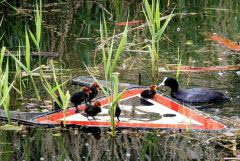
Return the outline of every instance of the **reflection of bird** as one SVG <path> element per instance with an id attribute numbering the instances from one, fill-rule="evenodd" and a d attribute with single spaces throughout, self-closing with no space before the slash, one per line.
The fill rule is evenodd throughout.
<path id="1" fill-rule="evenodd" d="M 82 132 L 87 133 L 91 133 L 94 137 L 95 139 L 99 140 L 101 137 L 101 129 L 98 127 L 88 127 L 84 126 L 80 129 L 81 131 Z"/>
<path id="2" fill-rule="evenodd" d="M 90 87 L 91 93 L 89 95 L 88 101 L 91 102 L 97 95 L 100 89 L 99 83 L 98 85 L 95 81 Z"/>
<path id="3" fill-rule="evenodd" d="M 57 97 L 58 102 L 61 104 L 60 106 L 57 102 L 57 101 L 54 100 L 53 104 L 54 108 L 54 110 L 56 110 L 63 109 L 61 108 L 63 103 L 61 98 L 59 92 L 56 92 L 55 94 Z"/>
<path id="4" fill-rule="evenodd" d="M 211 90 L 204 88 L 195 88 L 183 90 L 179 90 L 179 86 L 177 80 L 173 78 L 170 78 L 166 77 L 161 84 L 158 85 L 161 86 L 167 86 L 171 88 L 171 96 L 176 99 L 183 102 L 190 103 L 199 103 L 214 102 L 224 100 L 229 100 L 229 97 L 225 96 L 223 93 L 216 91 Z"/>
<path id="5" fill-rule="evenodd" d="M 115 117 L 117 117 L 118 121 L 120 121 L 119 117 L 121 113 L 121 110 L 118 103 L 117 104 L 116 106 Z"/>
<path id="6" fill-rule="evenodd" d="M 144 90 L 141 94 L 141 103 L 147 105 L 153 105 L 149 102 L 148 104 L 148 101 L 144 99 L 153 99 L 156 93 L 156 90 L 157 86 L 155 85 L 151 85 L 150 84 L 149 89 Z"/>
<path id="7" fill-rule="evenodd" d="M 76 107 L 76 112 L 79 112 L 78 105 L 82 104 L 82 102 L 85 102 L 87 105 L 87 101 L 89 97 L 90 89 L 87 87 L 83 87 L 82 91 L 74 93 L 71 97 L 70 100 L 74 105 L 75 109 Z"/>
<path id="8" fill-rule="evenodd" d="M 95 116 L 99 113 L 101 112 L 101 103 L 97 101 L 92 105 L 93 104 L 86 104 L 86 108 L 84 112 L 86 113 L 88 119 L 88 116 L 90 116 L 95 120 L 94 116 Z"/>

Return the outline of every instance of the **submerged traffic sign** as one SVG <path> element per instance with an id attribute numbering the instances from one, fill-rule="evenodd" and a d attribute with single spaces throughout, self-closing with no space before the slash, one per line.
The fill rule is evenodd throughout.
<path id="1" fill-rule="evenodd" d="M 142 104 L 140 100 L 141 99 L 140 94 L 144 89 L 142 88 L 133 88 L 127 90 L 123 95 L 119 102 L 121 110 L 120 121 L 116 121 L 116 126 L 126 128 L 137 128 L 166 129 L 183 129 L 206 130 L 221 130 L 225 128 L 225 126 L 219 122 L 212 119 L 208 116 L 195 109 L 192 109 L 188 106 L 180 104 L 176 102 L 171 99 L 166 97 L 159 93 L 155 95 L 154 99 L 150 99 L 146 100 L 148 105 Z M 108 111 L 109 103 L 111 103 L 111 98 L 102 97 L 98 99 L 102 105 L 102 112 L 95 116 L 96 120 L 89 117 L 89 121 L 84 113 L 85 112 L 75 113 L 75 108 L 68 108 L 64 115 L 63 111 L 59 111 L 47 114 L 33 119 L 34 122 L 41 124 L 60 124 L 65 120 L 66 124 L 83 126 L 100 127 L 110 127 L 110 117 Z M 84 112 L 85 106 L 84 104 L 79 106 L 80 110 Z"/>

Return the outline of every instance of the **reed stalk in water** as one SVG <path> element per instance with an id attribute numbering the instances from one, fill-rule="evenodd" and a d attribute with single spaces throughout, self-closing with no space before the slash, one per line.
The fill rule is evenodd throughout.
<path id="1" fill-rule="evenodd" d="M 125 45 L 127 41 L 127 34 L 128 30 L 127 25 L 126 25 L 120 41 L 117 48 L 116 53 L 113 53 L 114 42 L 115 32 L 114 33 L 110 44 L 105 44 L 103 43 L 106 38 L 108 38 L 107 25 L 104 16 L 103 17 L 103 22 L 100 23 L 100 33 L 101 41 L 103 45 L 101 47 L 102 55 L 102 59 L 104 67 L 104 73 L 106 84 L 105 83 L 106 90 L 104 90 L 103 85 L 99 85 L 107 98 L 109 98 L 109 102 L 113 102 L 109 104 L 109 110 L 110 114 L 111 126 L 112 132 L 111 130 L 111 135 L 114 136 L 116 135 L 115 126 L 115 119 L 114 121 L 116 106 L 121 97 L 125 91 L 124 89 L 122 92 L 118 93 L 118 74 L 114 73 L 114 71 L 118 61 L 119 60 Z M 87 66 L 85 65 L 86 68 L 89 73 L 94 79 L 97 83 L 98 82 L 97 80 Z"/>
<path id="2" fill-rule="evenodd" d="M 152 71 L 153 69 L 152 74 L 153 81 L 155 80 L 155 76 L 156 66 L 159 61 L 159 42 L 166 28 L 173 16 L 173 12 L 171 12 L 171 13 L 166 20 L 163 26 L 161 26 L 161 22 L 160 5 L 159 0 L 152 0 L 152 5 L 151 7 L 148 1 L 149 0 L 144 0 L 143 3 L 143 9 L 144 13 L 149 29 L 151 36 L 151 45 L 150 49 L 149 46 L 148 48 L 150 51 L 151 57 Z"/>
<path id="3" fill-rule="evenodd" d="M 48 93 L 52 98 L 58 105 L 63 111 L 64 119 L 64 126 L 65 124 L 65 119 L 66 109 L 68 108 L 70 100 L 70 94 L 68 89 L 65 94 L 62 86 L 68 82 L 70 80 L 67 80 L 64 82 L 60 84 L 59 83 L 56 73 L 56 71 L 53 62 L 51 62 L 51 65 L 53 73 L 52 74 L 54 82 L 53 85 L 54 83 L 53 87 L 51 84 L 46 78 L 46 77 L 42 71 L 41 72 L 41 78 L 43 85 Z M 57 91 L 60 97 L 60 100 L 59 100 L 57 95 L 56 94 Z M 60 101 L 61 99 L 61 103 Z"/>
<path id="4" fill-rule="evenodd" d="M 42 0 L 40 0 L 38 5 L 38 3 L 36 3 L 35 20 L 35 35 L 33 34 L 29 28 L 28 29 L 29 32 L 32 40 L 34 43 L 38 51 L 38 53 L 41 49 L 41 42 L 42 26 Z"/>
<path id="5" fill-rule="evenodd" d="M 3 107 L 8 121 L 8 124 L 11 124 L 10 114 L 9 110 L 10 100 L 10 92 L 13 86 L 13 81 L 9 86 L 9 66 L 8 59 L 7 57 L 7 61 L 6 65 L 5 70 L 2 69 L 3 65 L 4 56 L 6 48 L 4 47 L 2 47 L 0 58 L 0 107 L 4 106 Z"/>

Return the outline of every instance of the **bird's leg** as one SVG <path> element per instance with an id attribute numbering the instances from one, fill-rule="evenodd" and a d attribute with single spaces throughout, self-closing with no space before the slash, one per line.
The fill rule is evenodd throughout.
<path id="1" fill-rule="evenodd" d="M 91 102 L 87 100 L 85 100 L 85 104 L 88 105 L 86 104 L 91 104 Z"/>
<path id="2" fill-rule="evenodd" d="M 75 109 L 76 107 L 75 113 L 79 113 L 81 111 L 78 109 L 78 105 L 75 105 Z"/>
<path id="3" fill-rule="evenodd" d="M 118 118 L 117 116 L 117 120 L 120 122 L 119 116 Z"/>
<path id="4" fill-rule="evenodd" d="M 89 121 L 88 115 L 87 113 L 87 118 Z"/>
<path id="5" fill-rule="evenodd" d="M 95 120 L 96 120 L 94 117 L 94 116 L 91 117 Z"/>

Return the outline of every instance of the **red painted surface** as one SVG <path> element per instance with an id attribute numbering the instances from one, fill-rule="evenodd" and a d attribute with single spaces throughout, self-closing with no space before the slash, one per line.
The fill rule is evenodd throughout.
<path id="1" fill-rule="evenodd" d="M 170 99 L 164 97 L 159 94 L 157 94 L 153 100 L 169 108 L 190 118 L 203 124 L 204 125 L 194 125 L 178 124 L 174 125 L 172 124 L 168 124 L 146 123 L 135 123 L 121 122 L 117 122 L 117 127 L 123 127 L 144 128 L 164 128 L 183 129 L 190 128 L 188 129 L 205 130 L 220 130 L 225 128 L 225 126 L 224 125 L 205 116 L 197 112 L 179 104 L 174 102 Z M 51 124 L 58 124 L 61 122 L 57 119 L 59 119 L 63 118 L 63 111 L 51 114 L 38 118 L 35 120 L 36 122 L 46 124 L 46 123 Z M 66 121 L 66 124 L 72 124 L 90 126 L 108 127 L 110 126 L 110 122 L 106 122 L 94 121 L 90 120 L 92 121 Z M 142 92 L 144 90 L 140 88 L 137 88 L 126 91 L 122 97 L 122 99 L 130 97 L 138 94 Z M 71 108 L 67 110 L 65 117 L 75 114 L 75 108 Z M 108 104 L 108 103 L 110 99 L 104 98 L 98 100 L 104 105 Z M 86 105 L 82 105 L 78 107 L 80 110 L 84 110 Z"/>
<path id="2" fill-rule="evenodd" d="M 224 46 L 233 51 L 239 52 L 240 50 L 240 45 L 239 45 L 236 43 L 228 39 L 227 39 L 220 36 L 214 35 L 209 38 Z"/>

